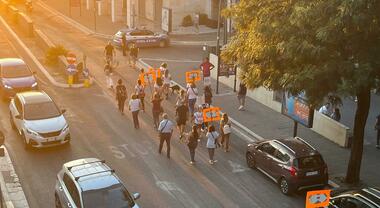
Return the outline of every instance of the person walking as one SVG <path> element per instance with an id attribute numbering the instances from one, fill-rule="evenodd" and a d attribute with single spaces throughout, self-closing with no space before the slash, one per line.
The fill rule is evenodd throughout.
<path id="1" fill-rule="evenodd" d="M 135 87 L 135 94 L 137 95 L 141 102 L 141 106 L 143 111 L 145 112 L 145 105 L 144 101 L 145 95 L 145 87 L 142 83 L 140 79 L 139 80 L 138 78 L 137 83 Z"/>
<path id="2" fill-rule="evenodd" d="M 332 115 L 331 113 L 331 118 L 338 122 L 340 122 L 341 116 L 339 108 L 334 108 Z"/>
<path id="3" fill-rule="evenodd" d="M 176 107 L 176 118 L 177 128 L 178 126 L 180 137 L 179 135 L 179 139 L 181 142 L 184 135 L 184 131 L 187 119 L 188 108 L 187 107 L 184 103 L 180 103 L 179 106 Z"/>
<path id="4" fill-rule="evenodd" d="M 159 124 L 159 116 L 162 112 L 163 114 L 163 109 L 161 105 L 162 100 L 158 93 L 154 93 L 154 96 L 153 94 L 151 102 L 152 104 L 152 112 L 154 124 L 154 128 L 157 129 Z"/>
<path id="5" fill-rule="evenodd" d="M 210 86 L 205 86 L 204 89 L 204 95 L 205 103 L 209 105 L 210 107 L 212 103 L 212 98 L 213 96 L 212 91 Z"/>
<path id="6" fill-rule="evenodd" d="M 176 105 L 176 106 L 180 106 L 179 105 L 187 103 L 187 99 L 186 92 L 185 90 L 181 89 L 179 94 L 177 98 Z"/>
<path id="7" fill-rule="evenodd" d="M 189 112 L 191 117 L 193 116 L 194 112 L 194 107 L 197 100 L 198 92 L 198 91 L 196 87 L 195 83 L 192 83 L 188 86 L 187 90 L 188 102 Z"/>
<path id="8" fill-rule="evenodd" d="M 111 64 L 113 63 L 113 59 L 116 54 L 116 51 L 114 47 L 111 43 L 111 41 L 108 41 L 107 45 L 105 46 L 104 53 L 106 61 L 106 62 L 110 62 Z"/>
<path id="9" fill-rule="evenodd" d="M 119 79 L 117 83 L 118 83 L 116 87 L 116 99 L 118 102 L 118 108 L 121 114 L 124 115 L 124 109 L 125 103 L 127 96 L 127 92 L 126 88 L 121 79 Z"/>
<path id="10" fill-rule="evenodd" d="M 158 93 L 160 96 L 161 97 L 162 97 L 163 85 L 162 79 L 161 77 L 157 77 L 154 85 L 154 91 Z"/>
<path id="11" fill-rule="evenodd" d="M 163 62 L 160 66 L 159 68 L 161 73 L 164 74 L 167 69 L 167 63 Z"/>
<path id="12" fill-rule="evenodd" d="M 194 125 L 196 125 L 198 130 L 198 133 L 203 132 L 203 128 L 204 122 L 202 108 L 204 106 L 200 105 L 199 105 L 194 114 Z"/>
<path id="13" fill-rule="evenodd" d="M 136 66 L 136 62 L 138 57 L 139 49 L 140 48 L 137 48 L 135 43 L 132 43 L 132 45 L 130 49 L 130 56 L 132 60 L 132 65 L 131 65 L 134 69 Z"/>
<path id="14" fill-rule="evenodd" d="M 189 135 L 188 140 L 187 146 L 188 146 L 190 154 L 190 159 L 191 157 L 190 163 L 191 165 L 195 164 L 195 150 L 198 144 L 199 137 L 198 128 L 196 125 L 193 125 L 192 128 L 192 130 Z"/>
<path id="15" fill-rule="evenodd" d="M 164 141 L 165 143 L 166 141 L 167 151 L 167 156 L 170 160 L 170 142 L 173 131 L 173 128 L 174 124 L 168 119 L 168 115 L 165 113 L 162 115 L 163 119 L 160 123 L 158 129 L 160 141 L 158 153 L 161 154 Z"/>
<path id="16" fill-rule="evenodd" d="M 377 132 L 377 139 L 376 148 L 379 149 L 380 149 L 380 113 L 376 118 L 375 129 Z"/>
<path id="17" fill-rule="evenodd" d="M 211 81 L 210 77 L 211 73 L 211 70 L 215 68 L 215 66 L 209 62 L 209 58 L 207 56 L 203 61 L 201 65 L 200 63 L 200 69 L 202 70 L 204 85 L 207 86 L 211 85 Z"/>
<path id="18" fill-rule="evenodd" d="M 227 114 L 225 113 L 223 113 L 222 118 L 220 121 L 220 131 L 222 136 L 221 141 L 221 145 L 222 143 L 225 152 L 229 152 L 230 141 L 231 127 L 231 123 L 229 119 Z"/>
<path id="19" fill-rule="evenodd" d="M 245 101 L 247 92 L 247 88 L 245 84 L 242 81 L 239 86 L 238 95 L 237 95 L 239 102 L 240 105 L 238 109 L 240 111 L 246 110 L 244 109 L 245 105 Z"/>
<path id="20" fill-rule="evenodd" d="M 113 89 L 114 85 L 112 78 L 113 73 L 114 69 L 118 66 L 116 65 L 112 65 L 112 62 L 111 61 L 107 61 L 104 67 L 104 70 L 106 78 L 106 82 L 109 89 Z"/>
<path id="21" fill-rule="evenodd" d="M 169 95 L 169 90 L 171 82 L 171 77 L 169 73 L 169 70 L 166 69 L 164 72 L 162 77 L 163 81 L 163 93 L 165 97 L 166 101 L 168 99 Z"/>
<path id="22" fill-rule="evenodd" d="M 207 147 L 209 155 L 209 163 L 212 165 L 216 163 L 217 161 L 218 160 L 214 160 L 215 148 L 216 150 L 217 146 L 221 146 L 220 145 L 218 140 L 219 136 L 218 132 L 215 131 L 215 127 L 212 125 L 211 124 L 208 128 L 208 131 L 206 135 L 207 139 L 206 147 Z"/>
<path id="23" fill-rule="evenodd" d="M 127 34 L 123 33 L 121 39 L 121 47 L 123 55 L 123 56 L 127 56 L 127 52 L 128 48 L 127 43 L 126 35 Z"/>
<path id="24" fill-rule="evenodd" d="M 129 109 L 132 113 L 133 120 L 135 129 L 139 129 L 139 123 L 138 114 L 141 107 L 141 102 L 137 95 L 136 94 L 132 94 L 131 99 L 129 102 Z"/>

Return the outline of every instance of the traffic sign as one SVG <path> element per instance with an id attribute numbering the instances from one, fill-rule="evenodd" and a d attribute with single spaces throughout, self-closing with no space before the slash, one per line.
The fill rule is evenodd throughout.
<path id="1" fill-rule="evenodd" d="M 189 83 L 194 83 L 192 82 L 196 83 L 194 82 L 199 81 L 201 80 L 201 71 L 199 70 L 192 70 L 194 71 L 190 71 L 186 72 L 186 82 Z"/>
<path id="2" fill-rule="evenodd" d="M 213 108 L 209 108 L 203 109 L 203 116 L 204 122 L 219 121 L 221 119 L 220 112 L 220 108 L 216 107 L 211 107 Z"/>
<path id="3" fill-rule="evenodd" d="M 314 208 L 325 207 L 329 206 L 330 196 L 330 194 L 331 190 L 318 190 L 316 191 L 311 191 L 307 192 L 306 201 L 306 208 Z"/>

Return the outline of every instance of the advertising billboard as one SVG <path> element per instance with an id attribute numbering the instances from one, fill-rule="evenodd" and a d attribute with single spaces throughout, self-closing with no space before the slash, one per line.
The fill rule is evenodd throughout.
<path id="1" fill-rule="evenodd" d="M 286 91 L 285 92 L 283 96 L 284 96 L 282 102 L 282 114 L 283 114 L 297 122 L 309 128 L 311 128 L 313 124 L 314 109 L 310 108 L 309 104 L 308 104 L 304 93 L 298 94 L 300 95 L 295 96 L 290 93 Z"/>

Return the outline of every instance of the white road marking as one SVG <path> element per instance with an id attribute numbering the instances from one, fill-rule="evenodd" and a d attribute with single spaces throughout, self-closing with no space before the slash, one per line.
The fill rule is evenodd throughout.
<path id="1" fill-rule="evenodd" d="M 236 163 L 230 160 L 228 160 L 229 165 L 232 167 L 232 172 L 234 173 L 238 173 L 243 172 L 249 170 L 248 168 L 238 163 Z"/>
<path id="2" fill-rule="evenodd" d="M 191 63 L 201 63 L 201 61 L 197 60 L 191 60 L 181 59 L 183 60 L 179 59 L 172 59 L 156 58 L 140 58 L 140 60 L 154 61 L 167 62 L 175 62 L 180 63 L 184 62 Z"/>

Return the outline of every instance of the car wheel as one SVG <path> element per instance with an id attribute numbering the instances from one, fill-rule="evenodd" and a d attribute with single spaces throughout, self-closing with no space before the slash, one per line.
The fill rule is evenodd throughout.
<path id="1" fill-rule="evenodd" d="M 62 208 L 62 207 L 61 203 L 57 194 L 55 194 L 55 207 L 58 208 Z"/>
<path id="2" fill-rule="evenodd" d="M 254 169 L 252 168 L 256 168 L 256 165 L 254 157 L 252 153 L 247 153 L 246 155 L 246 159 L 247 165 L 248 167 Z"/>
<path id="3" fill-rule="evenodd" d="M 162 40 L 159 42 L 159 47 L 164 48 L 162 47 L 166 47 L 167 43 L 166 45 L 166 41 Z"/>
<path id="4" fill-rule="evenodd" d="M 16 126 L 14 122 L 14 120 L 12 116 L 11 112 L 9 112 L 10 119 L 10 123 L 13 130 L 16 130 Z"/>
<path id="5" fill-rule="evenodd" d="M 291 189 L 288 182 L 285 178 L 281 178 L 279 182 L 280 189 L 282 193 L 286 195 L 290 195 L 291 193 Z"/>

